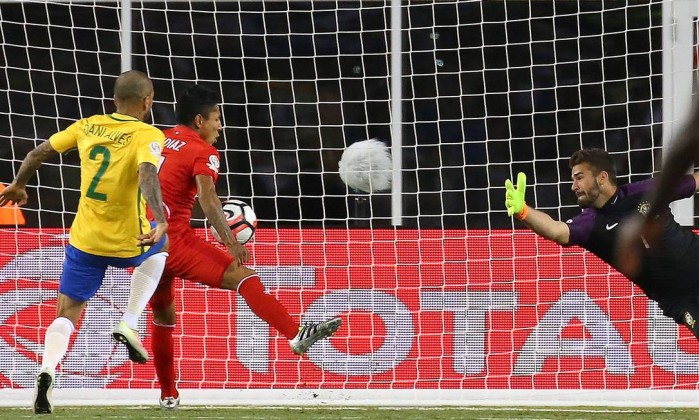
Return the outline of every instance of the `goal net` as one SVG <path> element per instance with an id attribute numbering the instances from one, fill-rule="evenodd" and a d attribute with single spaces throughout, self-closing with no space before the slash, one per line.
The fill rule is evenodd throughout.
<path id="1" fill-rule="evenodd" d="M 249 248 L 266 287 L 302 322 L 339 315 L 345 321 L 336 335 L 300 358 L 292 354 L 285 339 L 254 316 L 237 294 L 178 281 L 175 360 L 180 391 L 187 403 L 374 403 L 378 404 L 559 403 L 653 404 L 665 401 L 694 402 L 699 378 L 699 346 L 686 330 L 680 329 L 627 280 L 589 253 L 544 241 L 505 214 L 503 184 L 520 171 L 528 174 L 527 202 L 563 221 L 580 212 L 571 190 L 567 157 L 582 147 L 601 147 L 613 154 L 622 183 L 647 178 L 658 168 L 663 132 L 663 6 L 656 1 L 403 1 L 288 1 L 169 1 L 165 2 L 51 1 L 0 2 L 0 120 L 0 182 L 10 183 L 28 151 L 81 116 L 113 112 L 112 85 L 125 63 L 150 75 L 156 88 L 152 122 L 161 129 L 175 124 L 173 106 L 178 92 L 196 82 L 215 89 L 221 97 L 224 131 L 218 146 L 223 160 L 218 195 L 250 202 L 261 222 Z M 30 202 L 20 211 L 2 208 L 0 238 L 0 402 L 29 403 L 46 330 L 54 316 L 63 252 L 80 193 L 77 152 L 44 164 L 28 187 Z M 57 374 L 57 392 L 72 401 L 155 402 L 157 385 L 152 363 L 135 366 L 109 336 L 126 303 L 129 272 L 113 268 L 86 311 Z M 337 173 L 342 150 L 356 141 L 374 138 L 386 143 L 399 158 L 401 190 L 369 195 L 346 188 Z M 392 29 L 401 41 L 399 66 L 392 67 Z M 201 210 L 196 209 L 194 223 L 207 235 Z M 142 320 L 142 332 L 149 331 L 150 314 Z M 398 205 L 401 223 L 391 218 Z M 401 114 L 391 105 L 398 98 Z"/>

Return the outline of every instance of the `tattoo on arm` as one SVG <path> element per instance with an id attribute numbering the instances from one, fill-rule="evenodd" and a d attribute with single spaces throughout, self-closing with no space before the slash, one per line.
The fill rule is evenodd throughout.
<path id="1" fill-rule="evenodd" d="M 165 223 L 166 220 L 163 209 L 162 194 L 158 177 L 156 166 L 150 163 L 141 163 L 139 166 L 139 187 L 149 206 L 153 215 L 158 223 Z"/>
<path id="2" fill-rule="evenodd" d="M 200 202 L 210 224 L 214 226 L 222 241 L 226 246 L 230 246 L 237 242 L 233 236 L 221 207 L 220 202 L 217 198 L 213 199 L 211 198 L 207 199 L 203 197 L 200 197 Z"/>
<path id="3" fill-rule="evenodd" d="M 30 151 L 22 163 L 14 182 L 19 185 L 25 186 L 29 180 L 35 173 L 45 160 L 57 154 L 58 154 L 48 141 L 45 141 L 34 149 L 35 150 Z"/>

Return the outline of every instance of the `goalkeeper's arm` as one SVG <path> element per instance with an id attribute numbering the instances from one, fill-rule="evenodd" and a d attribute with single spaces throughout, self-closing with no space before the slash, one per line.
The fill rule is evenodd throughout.
<path id="1" fill-rule="evenodd" d="M 564 245 L 569 244 L 570 232 L 569 228 L 566 223 L 552 219 L 548 214 L 530 207 L 526 203 L 524 199 L 526 186 L 526 174 L 519 172 L 517 179 L 517 185 L 516 189 L 509 178 L 505 183 L 506 191 L 506 195 L 505 204 L 509 215 L 514 217 L 521 221 L 536 233 L 545 238 L 554 241 L 559 244 Z"/>

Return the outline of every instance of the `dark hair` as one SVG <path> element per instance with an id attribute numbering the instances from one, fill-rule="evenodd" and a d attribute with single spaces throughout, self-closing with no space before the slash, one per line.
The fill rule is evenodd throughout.
<path id="1" fill-rule="evenodd" d="M 617 185 L 616 175 L 616 171 L 612 157 L 605 150 L 597 148 L 586 148 L 576 152 L 570 157 L 569 166 L 571 169 L 576 165 L 583 163 L 588 163 L 592 169 L 593 175 L 597 175 L 603 171 L 608 173 L 610 181 L 613 185 Z"/>
<path id="2" fill-rule="evenodd" d="M 218 95 L 211 90 L 200 85 L 194 85 L 182 91 L 177 100 L 176 109 L 176 119 L 179 124 L 186 125 L 191 125 L 197 115 L 201 115 L 207 119 L 209 114 L 219 103 Z"/>

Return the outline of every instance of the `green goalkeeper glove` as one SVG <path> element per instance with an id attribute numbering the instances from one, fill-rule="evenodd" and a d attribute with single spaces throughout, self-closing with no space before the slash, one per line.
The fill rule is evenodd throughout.
<path id="1" fill-rule="evenodd" d="M 524 199 L 526 186 L 526 175 L 520 171 L 517 176 L 517 187 L 516 190 L 511 180 L 507 179 L 505 183 L 506 192 L 505 205 L 509 216 L 514 216 L 520 220 L 523 220 L 527 214 L 527 206 Z"/>

